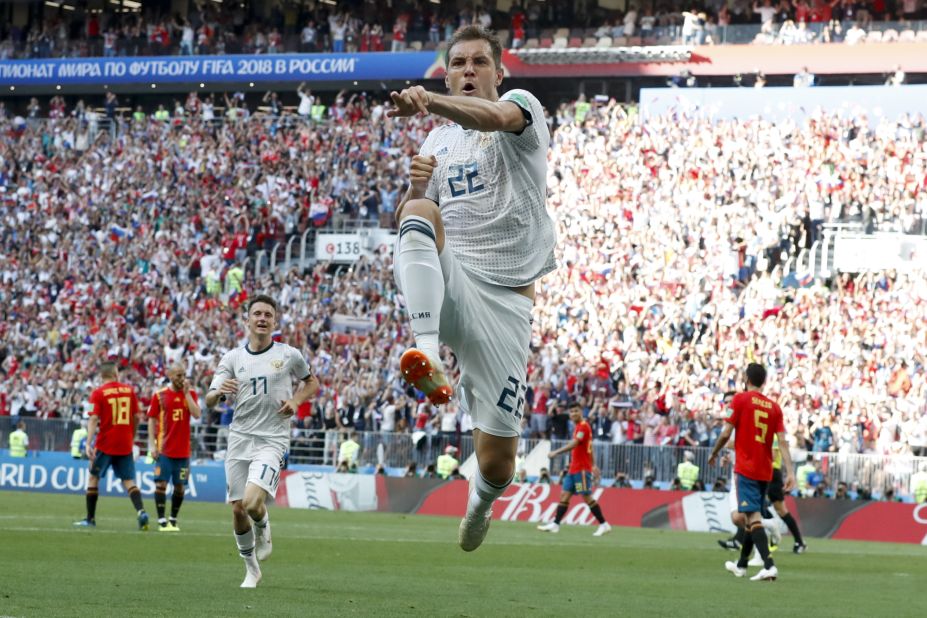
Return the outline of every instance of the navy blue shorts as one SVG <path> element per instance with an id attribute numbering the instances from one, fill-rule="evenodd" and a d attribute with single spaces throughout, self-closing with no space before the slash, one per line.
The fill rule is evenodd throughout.
<path id="1" fill-rule="evenodd" d="M 581 495 L 590 495 L 592 492 L 593 482 L 592 473 L 588 471 L 582 471 L 565 475 L 562 485 L 562 491 L 570 493 L 575 493 Z"/>
<path id="2" fill-rule="evenodd" d="M 97 451 L 93 460 L 91 461 L 90 474 L 98 478 L 102 478 L 111 466 L 114 473 L 120 480 L 135 480 L 135 469 L 134 460 L 132 455 L 110 455 Z"/>
<path id="3" fill-rule="evenodd" d="M 750 479 L 740 474 L 736 474 L 736 486 L 738 506 L 738 512 L 743 513 L 752 513 L 762 511 L 764 503 L 764 498 L 766 494 L 768 482 Z"/>
<path id="4" fill-rule="evenodd" d="M 158 458 L 154 472 L 155 476 L 155 481 L 171 482 L 174 486 L 185 484 L 189 474 L 189 458 L 172 458 L 160 453 Z"/>

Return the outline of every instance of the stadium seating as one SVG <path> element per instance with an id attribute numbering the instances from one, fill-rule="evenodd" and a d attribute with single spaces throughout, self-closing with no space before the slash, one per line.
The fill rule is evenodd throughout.
<path id="1" fill-rule="evenodd" d="M 265 53 L 269 50 L 268 37 L 274 28 L 281 37 L 278 52 L 306 51 L 301 43 L 302 29 L 312 21 L 316 28 L 314 49 L 321 52 L 332 51 L 332 40 L 328 29 L 318 27 L 339 17 L 347 26 L 346 39 L 348 52 L 372 50 L 371 41 L 362 41 L 364 28 L 378 22 L 384 33 L 381 39 L 385 50 L 391 50 L 392 24 L 412 11 L 424 11 L 426 18 L 421 24 L 428 24 L 431 11 L 436 11 L 439 21 L 458 26 L 464 23 L 454 7 L 448 4 L 428 3 L 424 6 L 400 1 L 372 14 L 334 3 L 317 3 L 315 9 L 303 4 L 295 26 L 280 15 L 255 15 L 252 22 L 234 26 L 224 19 L 221 9 L 209 4 L 190 4 L 185 18 L 149 10 L 142 13 L 104 12 L 94 18 L 97 35 L 86 36 L 90 29 L 82 12 L 30 13 L 25 30 L 0 31 L 0 37 L 10 34 L 0 42 L 0 58 L 21 58 L 100 56 L 106 53 L 120 55 L 171 55 L 181 53 L 181 43 L 186 21 L 193 31 L 192 54 L 212 54 L 224 49 L 228 53 Z M 550 23 L 544 11 L 536 23 L 526 24 L 528 37 L 540 41 L 535 47 L 561 49 L 558 39 L 564 39 L 563 47 L 593 47 L 592 38 L 600 39 L 601 25 L 612 27 L 613 44 L 630 45 L 679 43 L 680 28 L 660 26 L 659 33 L 643 43 L 637 36 L 626 40 L 616 36 L 621 30 L 625 13 L 607 10 L 592 18 L 564 14 L 557 23 Z M 898 22 L 870 22 L 867 42 L 926 40 L 927 23 L 911 22 L 910 28 L 898 33 Z M 725 43 L 773 43 L 776 37 L 760 32 L 759 22 L 725 26 Z M 430 50 L 437 48 L 428 31 L 419 25 L 407 31 L 408 50 Z M 816 43 L 844 40 L 833 24 L 813 23 L 806 32 Z M 491 25 L 500 33 L 504 48 L 510 46 L 514 15 L 510 12 L 495 12 Z M 684 3 L 673 2 L 657 7 L 658 24 L 680 24 Z M 143 30 L 152 29 L 148 37 L 136 37 L 131 33 L 136 24 Z M 113 36 L 111 51 L 104 52 L 103 41 Z M 439 28 L 439 38 L 446 41 L 447 27 Z M 709 17 L 711 23 L 718 23 L 718 14 Z M 74 38 L 50 35 L 67 32 Z M 779 42 L 792 42 L 788 37 L 780 37 Z M 782 24 L 773 24 L 772 33 Z M 634 32 L 639 32 L 639 17 Z M 173 8 L 182 9 L 182 3 Z"/>
<path id="2" fill-rule="evenodd" d="M 723 392 L 738 387 L 736 371 L 746 361 L 739 333 L 752 333 L 757 351 L 773 368 L 769 389 L 783 400 L 789 433 L 799 448 L 825 448 L 827 432 L 839 452 L 905 453 L 919 448 L 927 379 L 909 348 L 927 337 L 927 295 L 923 278 L 882 274 L 784 291 L 771 271 L 784 254 L 794 256 L 820 231 L 806 216 L 822 184 L 806 182 L 807 170 L 787 166 L 790 155 L 813 161 L 824 152 L 827 135 L 844 135 L 855 119 L 837 116 L 816 117 L 819 132 L 780 136 L 790 125 L 679 122 L 670 116 L 650 119 L 643 133 L 618 105 L 595 103 L 579 126 L 573 104 L 551 111 L 557 128 L 552 152 L 549 208 L 558 216 L 561 268 L 541 282 L 538 294 L 526 434 L 532 414 L 547 415 L 547 400 L 584 400 L 599 434 L 612 442 L 678 443 L 688 436 L 701 445 L 717 430 L 716 412 Z M 402 159 L 415 151 L 430 120 L 387 121 L 385 134 L 371 125 L 375 102 L 354 101 L 320 123 L 256 116 L 231 123 L 203 123 L 192 94 L 188 115 L 171 123 L 124 121 L 112 127 L 86 116 L 52 121 L 0 120 L 0 152 L 9 152 L 0 209 L 0 249 L 8 260 L 0 276 L 0 294 L 22 302 L 4 306 L 0 327 L 0 404 L 6 412 L 44 416 L 79 416 L 92 369 L 100 359 L 115 356 L 146 398 L 158 386 L 169 359 L 186 358 L 201 392 L 206 388 L 218 353 L 239 340 L 233 317 L 247 295 L 268 289 L 280 295 L 287 316 L 280 336 L 305 350 L 324 385 L 313 415 L 299 421 L 311 427 L 357 393 L 369 429 L 378 427 L 377 415 L 397 383 L 396 359 L 410 341 L 406 333 L 388 258 L 379 258 L 345 274 L 317 266 L 306 272 L 274 272 L 254 281 L 251 269 L 241 289 L 225 275 L 228 267 L 318 225 L 344 227 L 347 218 L 388 225 L 404 177 Z M 878 135 L 896 135 L 892 144 L 865 130 L 854 144 L 829 140 L 828 156 L 838 179 L 850 174 L 861 151 L 870 163 L 877 193 L 904 196 L 896 205 L 875 205 L 877 221 L 892 229 L 923 226 L 924 198 L 900 175 L 880 172 L 905 166 L 911 133 L 884 127 Z M 379 178 L 376 212 L 362 213 L 361 194 L 336 190 L 348 177 L 294 173 L 244 219 L 252 198 L 240 185 L 254 169 L 295 171 L 340 129 L 340 118 L 355 118 L 346 151 Z M 201 140 L 205 157 L 216 157 L 218 131 L 238 144 L 262 135 L 259 161 L 242 149 L 226 160 L 227 172 L 219 177 L 180 162 L 181 140 Z M 109 199 L 99 184 L 114 172 L 79 173 L 98 156 L 112 161 L 123 136 L 146 135 L 120 153 L 123 180 L 143 189 Z M 148 162 L 158 158 L 166 155 L 185 187 L 202 187 L 174 201 L 147 191 Z M 377 319 L 369 337 L 343 336 L 326 330 L 336 311 Z M 740 175 L 760 164 L 783 184 L 768 187 L 777 200 L 760 200 Z M 890 345 L 870 347 L 845 365 L 841 326 Z M 106 289 L 86 275 L 123 263 L 130 247 L 134 257 L 119 284 Z M 45 186 L 64 176 L 74 188 L 55 211 Z M 807 340 L 789 322 L 808 314 L 820 325 L 816 340 Z M 784 214 L 773 210 L 785 186 L 801 188 Z M 377 360 L 361 369 L 349 359 L 364 357 L 370 341 L 377 341 Z M 91 201 L 98 219 L 63 218 Z M 841 187 L 847 205 L 862 201 L 858 184 Z M 21 223 L 8 213 L 43 213 Z M 33 246 L 45 252 L 46 260 L 31 258 Z M 873 378 L 864 385 L 854 383 L 863 372 Z M 741 138 L 749 133 L 762 136 L 759 144 Z M 14 229 L 29 230 L 30 244 Z M 721 140 L 724 150 L 705 150 Z M 756 230 L 754 218 L 770 227 Z M 88 150 L 91 129 L 96 150 Z"/>

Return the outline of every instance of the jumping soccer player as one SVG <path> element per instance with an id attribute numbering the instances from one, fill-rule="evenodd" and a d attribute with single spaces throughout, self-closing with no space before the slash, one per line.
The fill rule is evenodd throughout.
<path id="1" fill-rule="evenodd" d="M 778 571 L 770 555 L 767 536 L 760 515 L 767 486 L 773 475 L 772 445 L 774 436 L 779 436 L 779 447 L 787 472 L 784 490 L 790 491 L 795 482 L 789 453 L 786 444 L 782 414 L 779 405 L 759 392 L 766 380 L 766 369 L 759 364 L 751 363 L 746 370 L 746 384 L 745 391 L 736 395 L 731 402 L 726 424 L 709 458 L 709 465 L 714 465 L 721 449 L 727 444 L 732 432 L 736 430 L 735 447 L 735 473 L 738 511 L 744 514 L 746 532 L 739 561 L 726 563 L 724 567 L 738 577 L 744 577 L 751 552 L 755 546 L 765 566 L 751 580 L 756 581 L 777 579 Z"/>
<path id="2" fill-rule="evenodd" d="M 86 496 L 86 518 L 73 524 L 80 527 L 96 527 L 95 515 L 99 492 L 99 482 L 110 466 L 121 481 L 136 511 L 139 530 L 148 530 L 149 517 L 144 509 L 140 491 L 135 482 L 135 468 L 133 456 L 133 447 L 139 403 L 133 387 L 118 381 L 118 370 L 115 362 L 101 363 L 100 374 L 104 383 L 92 392 L 89 400 L 92 405 L 85 448 L 90 464 L 90 471 Z"/>
<path id="3" fill-rule="evenodd" d="M 270 296 L 256 295 L 247 304 L 248 343 L 224 353 L 205 398 L 206 406 L 212 409 L 221 398 L 230 397 L 234 411 L 232 423 L 230 427 L 225 465 L 228 496 L 233 512 L 233 524 L 237 546 L 246 566 L 246 575 L 240 587 L 254 589 L 263 577 L 258 561 L 267 559 L 272 552 L 270 524 L 265 502 L 268 495 L 275 495 L 285 455 L 289 449 L 290 419 L 302 403 L 315 395 L 319 387 L 302 354 L 292 346 L 272 341 L 272 335 L 278 320 L 278 306 Z M 298 391 L 293 393 L 293 379 L 302 381 Z"/>
<path id="4" fill-rule="evenodd" d="M 436 404 L 446 403 L 453 394 L 439 356 L 439 340 L 452 347 L 459 361 L 461 376 L 457 389 L 461 407 L 473 417 L 477 470 L 472 476 L 466 513 L 459 527 L 458 542 L 463 551 L 473 551 L 481 545 L 490 525 L 492 504 L 506 489 L 514 477 L 516 452 L 524 404 L 535 282 L 556 267 L 554 256 L 555 230 L 545 205 L 547 153 L 550 138 L 542 106 L 530 92 L 515 89 L 499 96 L 498 89 L 502 82 L 501 47 L 497 36 L 476 25 L 459 29 L 448 42 L 446 85 L 450 95 L 435 94 L 417 86 L 391 93 L 393 108 L 386 113 L 390 117 L 436 114 L 452 121 L 432 129 L 410 167 L 411 183 L 398 209 L 399 236 L 394 257 L 394 274 L 406 302 L 415 343 L 400 359 L 404 377 Z"/>
<path id="5" fill-rule="evenodd" d="M 605 519 L 597 502 L 591 495 L 595 477 L 600 474 L 594 463 L 592 431 L 589 425 L 582 417 L 582 406 L 578 403 L 573 403 L 569 409 L 570 420 L 574 423 L 574 431 L 572 439 L 568 444 L 549 453 L 548 457 L 552 460 L 564 453 L 571 451 L 571 460 L 569 469 L 563 483 L 554 521 L 538 526 L 538 530 L 554 533 L 559 532 L 560 524 L 568 509 L 571 498 L 574 493 L 581 495 L 600 525 L 592 535 L 598 537 L 610 532 L 611 528 Z"/>
<path id="6" fill-rule="evenodd" d="M 196 393 L 191 388 L 182 365 L 173 365 L 167 372 L 171 385 L 156 392 L 152 397 L 148 412 L 149 435 L 156 437 L 151 455 L 156 462 L 155 475 L 155 502 L 158 516 L 159 532 L 178 532 L 177 519 L 182 502 L 189 471 L 191 431 L 190 427 L 191 417 L 199 419 L 201 415 Z M 173 484 L 170 519 L 165 519 L 167 481 Z"/>

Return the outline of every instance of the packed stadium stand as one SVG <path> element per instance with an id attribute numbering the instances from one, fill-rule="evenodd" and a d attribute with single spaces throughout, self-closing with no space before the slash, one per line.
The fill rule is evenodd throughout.
<path id="1" fill-rule="evenodd" d="M 559 221 L 562 267 L 544 282 L 539 296 L 526 430 L 566 437 L 555 401 L 584 400 L 599 439 L 615 443 L 706 445 L 719 432 L 723 393 L 739 388 L 739 364 L 746 354 L 774 367 L 770 388 L 781 398 L 798 449 L 852 453 L 923 453 L 927 428 L 922 408 L 927 386 L 918 366 L 927 336 L 927 289 L 922 278 L 884 273 L 858 277 L 843 276 L 810 287 L 781 289 L 774 277 L 781 259 L 811 245 L 826 222 L 855 217 L 885 229 L 923 229 L 925 172 L 920 133 L 896 125 L 852 134 L 853 120 L 822 116 L 814 133 L 786 125 L 694 122 L 682 127 L 671 118 L 657 118 L 643 132 L 627 110 L 612 101 L 579 114 L 567 103 L 554 113 L 550 208 Z M 382 104 L 336 103 L 324 121 L 255 117 L 217 123 L 194 111 L 162 121 L 144 115 L 107 131 L 65 109 L 54 119 L 3 119 L 2 151 L 3 224 L 3 412 L 14 416 L 79 417 L 93 368 L 102 358 L 117 357 L 143 393 L 151 394 L 162 380 L 165 364 L 183 358 L 204 391 L 218 354 L 242 338 L 236 311 L 250 290 L 271 290 L 286 308 L 279 337 L 306 350 L 325 384 L 314 410 L 301 413 L 296 426 L 382 430 L 382 408 L 398 400 L 397 430 L 428 429 L 439 413 L 407 399 L 398 374 L 398 356 L 410 342 L 386 255 L 339 273 L 319 264 L 303 272 L 277 270 L 255 281 L 236 266 L 240 259 L 317 226 L 388 222 L 408 159 L 428 126 L 401 127 L 382 116 Z M 331 334 L 332 321 L 342 314 L 372 319 L 374 326 L 365 337 Z M 875 191 L 896 195 L 900 207 L 860 211 L 865 194 Z M 322 171 L 318 154 L 338 133 L 347 135 Z M 879 162 L 859 179 L 858 158 Z M 796 159 L 809 162 L 801 171 L 787 164 Z"/>
<path id="2" fill-rule="evenodd" d="M 560 268 L 541 282 L 536 307 L 523 438 L 568 439 L 567 403 L 581 401 L 595 432 L 605 476 L 669 484 L 682 447 L 704 452 L 720 433 L 726 395 L 741 388 L 743 363 L 755 359 L 770 367 L 769 390 L 782 404 L 793 449 L 826 467 L 834 454 L 879 456 L 863 460 L 867 475 L 823 478 L 811 491 L 831 495 L 838 480 L 850 481 L 854 497 L 907 491 L 906 476 L 872 476 L 887 456 L 927 456 L 927 285 L 922 271 L 832 272 L 823 239 L 839 230 L 923 235 L 927 226 L 927 159 L 923 116 L 872 121 L 866 114 L 821 109 L 802 121 L 724 120 L 666 114 L 641 119 L 636 105 L 606 96 L 578 96 L 550 105 L 549 208 L 557 223 Z M 114 93 L 0 100 L 0 417 L 29 419 L 34 449 L 65 450 L 102 360 L 115 358 L 146 400 L 163 383 L 166 366 L 181 361 L 204 394 L 219 356 L 244 338 L 241 303 L 262 290 L 278 297 L 284 312 L 277 337 L 303 350 L 324 387 L 317 400 L 304 406 L 293 421 L 294 461 L 334 466 L 340 431 L 363 431 L 365 464 L 426 465 L 449 443 L 465 448 L 471 421 L 452 406 L 442 411 L 417 400 L 400 378 L 397 359 L 412 341 L 386 249 L 344 265 L 313 258 L 316 233 L 390 229 L 409 164 L 435 119 L 390 120 L 381 94 L 346 90 L 321 95 L 295 85 L 256 98 L 233 89 L 122 102 Z M 184 19 L 155 8 L 121 13 L 69 11 L 65 0 L 55 10 L 31 5 L 27 17 L 0 26 L 0 58 L 22 58 L 436 49 L 461 23 L 486 22 L 504 31 L 509 47 L 531 49 L 666 44 L 840 42 L 925 40 L 921 6 L 906 0 L 890 11 L 884 3 L 738 3 L 713 13 L 667 2 L 654 9 L 573 11 L 573 2 L 545 2 L 501 12 L 449 8 L 381 13 L 372 1 L 299 12 L 219 11 L 212 3 L 195 4 Z M 220 456 L 232 409 L 222 403 L 196 429 L 198 457 Z M 631 463 L 619 446 L 667 447 L 665 461 L 649 454 Z M 719 467 L 702 479 L 709 486 L 724 474 Z"/>
<path id="3" fill-rule="evenodd" d="M 51 58 L 105 56 L 128 56 L 345 51 L 350 52 L 424 50 L 440 48 L 456 28 L 475 22 L 499 31 L 504 45 L 516 49 L 552 49 L 681 43 L 688 45 L 750 43 L 787 45 L 812 43 L 927 42 L 927 15 L 918 0 L 894 3 L 878 2 L 793 0 L 702 4 L 681 1 L 625 3 L 625 9 L 612 9 L 569 0 L 507 4 L 507 11 L 472 4 L 393 2 L 385 6 L 372 0 L 334 3 L 270 3 L 266 9 L 251 1 L 226 8 L 211 2 L 195 2 L 182 18 L 170 3 L 128 2 L 100 4 L 63 0 L 59 2 L 31 3 L 23 19 L 9 19 L 16 9 L 8 5 L 0 9 L 8 14 L 0 28 L 0 58 Z"/>

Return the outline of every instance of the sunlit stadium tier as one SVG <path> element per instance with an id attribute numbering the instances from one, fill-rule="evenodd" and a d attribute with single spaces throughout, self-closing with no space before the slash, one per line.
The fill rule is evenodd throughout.
<path id="1" fill-rule="evenodd" d="M 536 49 L 525 49 L 510 52 L 510 55 L 529 65 L 563 64 L 570 65 L 628 63 L 659 63 L 668 62 L 685 63 L 690 61 L 693 53 L 692 47 L 682 46 L 649 46 L 617 47 L 598 46 L 590 48 Z"/>

